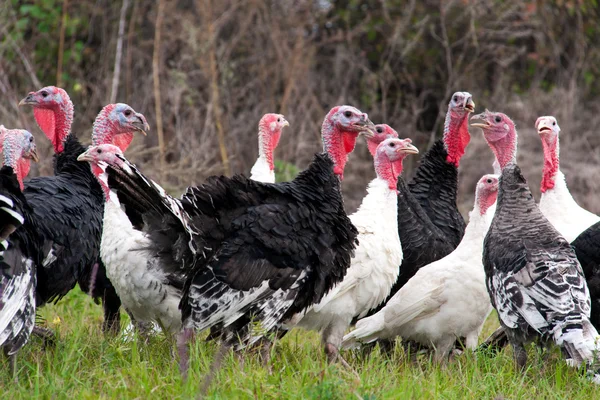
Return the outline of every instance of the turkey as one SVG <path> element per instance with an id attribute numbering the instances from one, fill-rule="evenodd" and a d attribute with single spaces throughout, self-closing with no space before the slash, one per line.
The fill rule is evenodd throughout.
<path id="1" fill-rule="evenodd" d="M 109 187 L 116 191 L 120 202 L 127 208 L 144 209 L 144 231 L 152 241 L 151 254 L 157 255 L 166 271 L 193 270 L 186 282 L 181 303 L 184 330 L 180 336 L 181 365 L 184 375 L 187 370 L 187 355 L 186 344 L 194 331 L 201 331 L 212 327 L 222 335 L 223 343 L 216 360 L 232 345 L 239 349 L 252 344 L 276 327 L 278 323 L 316 303 L 337 283 L 342 280 L 350 263 L 358 233 L 344 211 L 340 185 L 348 155 L 354 148 L 359 133 L 373 134 L 374 126 L 365 114 L 352 106 L 336 106 L 327 114 L 322 126 L 324 153 L 316 155 L 310 166 L 291 182 L 268 184 L 257 182 L 239 175 L 232 177 L 212 177 L 202 186 L 188 188 L 181 201 L 184 213 L 142 175 L 127 164 L 109 165 L 106 169 Z M 251 328 L 260 322 L 260 330 Z"/>
<path id="2" fill-rule="evenodd" d="M 268 183 L 275 183 L 275 179 L 273 153 L 278 144 L 283 127 L 289 126 L 289 124 L 282 114 L 274 114 L 270 113 L 263 116 L 259 122 L 259 131 L 258 135 L 259 149 L 259 156 L 251 170 L 251 174 L 250 179 L 261 182 Z"/>
<path id="3" fill-rule="evenodd" d="M 399 335 L 405 340 L 411 340 L 435 350 L 435 361 L 441 362 L 447 358 L 454 345 L 456 338 L 466 337 L 465 347 L 475 349 L 483 325 L 492 308 L 486 288 L 484 271 L 481 259 L 484 238 L 494 215 L 498 184 L 498 178 L 494 175 L 485 175 L 479 181 L 476 188 L 475 204 L 470 216 L 462 241 L 452 253 L 441 259 L 421 268 L 387 303 L 378 313 L 357 322 L 356 329 L 345 336 L 343 344 L 345 348 L 355 347 L 360 343 L 368 343 L 380 338 L 392 339 Z"/>
<path id="4" fill-rule="evenodd" d="M 582 208 L 575 202 L 566 185 L 565 177 L 559 168 L 559 138 L 560 128 L 555 118 L 551 116 L 544 116 L 537 119 L 535 126 L 542 141 L 544 156 L 543 178 L 541 184 L 541 196 L 539 204 L 539 209 L 568 242 L 572 242 L 582 232 L 592 225 L 600 221 L 600 217 Z"/>
<path id="5" fill-rule="evenodd" d="M 107 274 L 114 286 L 124 306 L 132 316 L 138 326 L 150 323 L 157 323 L 165 331 L 176 335 L 181 329 L 181 313 L 178 306 L 181 299 L 181 292 L 185 277 L 183 271 L 165 274 L 159 258 L 149 252 L 135 251 L 150 246 L 150 242 L 145 233 L 140 230 L 141 216 L 131 214 L 135 211 L 130 209 L 131 220 L 123 210 L 115 192 L 110 192 L 106 179 L 105 169 L 107 164 L 119 162 L 123 165 L 128 164 L 122 153 L 110 145 L 93 147 L 78 157 L 78 161 L 89 161 L 95 174 L 106 193 L 106 203 L 104 215 L 104 225 L 100 253 L 107 270 Z M 265 114 L 259 124 L 259 157 L 252 171 L 252 179 L 263 181 L 274 180 L 273 161 L 273 151 L 277 144 L 282 128 L 290 125 L 281 114 Z M 105 137 L 102 131 L 94 129 L 93 143 L 100 143 L 104 141 L 95 139 Z M 161 187 L 151 182 L 155 189 L 162 196 L 169 198 Z M 130 170 L 135 170 L 134 166 L 129 164 Z M 178 200 L 171 199 L 174 205 Z"/>
<path id="6" fill-rule="evenodd" d="M 77 157 L 85 150 L 75 135 L 70 132 L 73 115 L 73 105 L 68 95 L 63 89 L 50 86 L 31 93 L 19 103 L 33 107 L 36 120 L 41 129 L 51 141 L 55 150 L 54 168 L 55 176 L 31 178 L 25 185 L 24 194 L 35 215 L 35 227 L 45 238 L 63 249 L 54 262 L 37 270 L 37 287 L 36 300 L 38 306 L 58 300 L 69 292 L 78 281 L 82 290 L 95 298 L 102 298 L 105 318 L 103 326 L 105 331 L 118 330 L 120 301 L 106 275 L 103 264 L 99 262 L 99 256 L 104 200 L 103 191 L 87 164 L 77 162 Z M 114 127 L 126 127 L 117 133 L 108 128 L 106 140 L 117 140 L 120 144 L 130 142 L 135 131 L 143 131 L 146 122 L 139 119 L 130 107 L 123 104 L 112 105 L 105 117 L 95 122 L 110 128 Z"/>
<path id="7" fill-rule="evenodd" d="M 402 160 L 409 154 L 417 154 L 419 150 L 411 144 L 411 139 L 389 138 L 380 143 L 375 151 L 374 162 L 377 176 L 367 187 L 368 192 L 357 212 L 349 217 L 358 230 L 359 243 L 349 269 L 342 282 L 338 284 L 317 304 L 312 306 L 305 312 L 294 316 L 295 326 L 321 331 L 326 354 L 331 362 L 338 359 L 347 366 L 344 360 L 338 355 L 343 336 L 354 318 L 361 318 L 370 310 L 378 306 L 387 296 L 398 275 L 398 266 L 402 261 L 402 248 L 398 237 L 397 214 L 397 193 L 396 189 L 398 176 L 402 171 Z M 394 130 L 392 136 L 398 136 Z"/>
<path id="8" fill-rule="evenodd" d="M 464 233 L 465 225 L 464 220 L 457 208 L 456 202 L 458 187 L 458 166 L 470 139 L 468 128 L 468 116 L 476 107 L 469 92 L 455 92 L 450 100 L 445 121 L 443 139 L 436 142 L 422 158 L 413 180 L 409 185 L 401 176 L 398 180 L 398 223 L 400 240 L 402 244 L 403 258 L 397 281 L 393 286 L 387 299 L 367 315 L 372 315 L 381 310 L 387 302 L 420 268 L 444 257 L 452 252 L 460 242 Z M 381 342 L 390 351 L 393 344 L 389 341 Z"/>
<path id="9" fill-rule="evenodd" d="M 44 258 L 44 243 L 31 224 L 32 213 L 22 193 L 23 179 L 28 173 L 31 159 L 38 161 L 33 135 L 25 130 L 8 130 L 0 125 L 0 150 L 3 154 L 3 166 L 0 170 L 0 345 L 10 360 L 11 374 L 16 377 L 16 354 L 27 342 L 35 324 L 36 311 L 35 298 L 35 287 L 36 283 L 35 268 L 40 266 Z"/>
<path id="10" fill-rule="evenodd" d="M 403 259 L 398 278 L 391 291 L 386 302 L 422 267 L 450 254 L 460 242 L 464 233 L 465 223 L 456 206 L 456 199 L 458 187 L 458 166 L 470 139 L 468 128 L 468 116 L 475 108 L 471 94 L 465 92 L 455 92 L 451 99 L 446 117 L 443 140 L 436 142 L 433 146 L 423 157 L 412 182 L 408 186 L 402 176 L 398 180 L 398 222 L 399 234 L 403 252 Z M 384 303 L 369 314 L 372 315 L 383 307 Z"/>
<path id="11" fill-rule="evenodd" d="M 489 146 L 495 154 L 502 170 L 496 211 L 484 243 L 483 262 L 486 275 L 486 283 L 492 304 L 497 311 L 501 325 L 504 329 L 513 348 L 515 361 L 523 369 L 528 358 L 523 344 L 537 339 L 545 343 L 553 340 L 567 356 L 571 365 L 587 364 L 594 372 L 598 367 L 594 353 L 599 350 L 597 345 L 598 333 L 590 322 L 590 296 L 583 272 L 574 252 L 567 241 L 541 213 L 516 162 L 517 134 L 514 123 L 505 114 L 487 111 L 472 117 L 473 125 L 482 129 Z M 600 382 L 600 375 L 595 373 L 593 379 L 596 383 Z"/>

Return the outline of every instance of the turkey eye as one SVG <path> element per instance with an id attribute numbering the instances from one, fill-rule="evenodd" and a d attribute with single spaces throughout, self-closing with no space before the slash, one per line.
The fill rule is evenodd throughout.
<path id="1" fill-rule="evenodd" d="M 453 100 L 456 104 L 458 101 L 458 96 L 454 96 Z"/>
<path id="2" fill-rule="evenodd" d="M 378 133 L 383 133 L 383 129 L 381 127 L 377 127 L 376 130 Z"/>
<path id="3" fill-rule="evenodd" d="M 501 117 L 500 116 L 496 116 L 495 118 L 495 122 L 498 123 L 502 122 L 501 121 Z"/>
<path id="4" fill-rule="evenodd" d="M 553 126 L 557 125 L 556 124 L 556 122 L 553 122 Z"/>
<path id="5" fill-rule="evenodd" d="M 101 148 L 100 150 L 99 148 L 97 151 L 98 154 L 101 154 L 102 152 Z"/>
<path id="6" fill-rule="evenodd" d="M 48 96 L 48 92 L 44 91 L 41 92 L 42 97 L 44 97 L 44 98 Z"/>
<path id="7" fill-rule="evenodd" d="M 128 117 L 129 116 L 131 115 L 131 111 L 130 110 L 126 110 L 124 113 L 124 115 Z"/>
<path id="8" fill-rule="evenodd" d="M 391 144 L 390 142 L 390 147 L 395 147 L 396 145 L 393 141 Z"/>
<path id="9" fill-rule="evenodd" d="M 347 111 L 343 114 L 348 118 L 350 118 L 352 115 L 353 114 L 349 111 Z"/>
<path id="10" fill-rule="evenodd" d="M 32 137 L 30 137 L 29 142 L 33 142 L 34 140 L 34 138 Z"/>
<path id="11" fill-rule="evenodd" d="M 492 180 L 488 178 L 487 181 L 487 183 L 491 184 L 492 182 Z"/>
<path id="12" fill-rule="evenodd" d="M 279 118 L 278 117 L 277 122 L 281 122 L 281 118 Z"/>

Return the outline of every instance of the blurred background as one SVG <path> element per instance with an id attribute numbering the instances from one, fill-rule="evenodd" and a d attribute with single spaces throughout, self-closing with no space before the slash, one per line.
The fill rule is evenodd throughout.
<path id="1" fill-rule="evenodd" d="M 35 1 L 3 0 L 0 5 L 0 122 L 8 127 L 24 127 L 35 133 L 43 160 L 32 173 L 52 174 L 52 148 L 35 123 L 30 108 L 18 109 L 17 102 L 29 92 L 51 84 L 67 89 L 75 105 L 74 131 L 86 143 L 90 142 L 92 121 L 105 103 L 125 102 L 146 116 L 152 128 L 148 137 L 137 137 L 127 156 L 146 173 L 177 195 L 188 184 L 200 183 L 211 174 L 248 173 L 257 156 L 257 123 L 266 112 L 282 112 L 292 125 L 284 131 L 276 155 L 279 180 L 288 180 L 307 165 L 320 148 L 320 126 L 327 111 L 337 104 L 351 104 L 368 113 L 373 122 L 391 124 L 402 137 L 411 137 L 422 153 L 440 136 L 448 101 L 454 91 L 470 91 L 479 113 L 486 108 L 505 112 L 516 121 L 519 132 L 519 161 L 537 197 L 543 160 L 541 145 L 533 126 L 538 115 L 555 115 L 561 127 L 561 166 L 572 194 L 581 205 L 599 214 L 600 162 L 600 8 L 597 0 L 515 1 L 475 0 L 244 0 L 39 0 Z M 472 208 L 475 181 L 491 170 L 492 155 L 485 144 L 479 129 L 471 129 L 472 139 L 460 167 L 460 208 L 465 214 Z M 375 176 L 365 144 L 361 138 L 346 170 L 343 188 L 349 212 L 357 207 L 365 193 L 366 183 Z M 418 160 L 417 156 L 406 160 L 404 175 L 409 179 Z"/>

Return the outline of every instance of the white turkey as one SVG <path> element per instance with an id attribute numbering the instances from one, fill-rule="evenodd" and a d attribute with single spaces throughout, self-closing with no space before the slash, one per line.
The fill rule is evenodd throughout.
<path id="1" fill-rule="evenodd" d="M 259 155 L 251 170 L 251 174 L 250 179 L 261 182 L 268 183 L 275 183 L 274 162 L 273 158 L 275 149 L 278 145 L 283 128 L 290 125 L 283 115 L 270 113 L 264 115 L 259 122 L 258 138 L 259 148 Z"/>
<path id="2" fill-rule="evenodd" d="M 566 184 L 565 177 L 559 168 L 559 140 L 560 128 L 554 116 L 544 116 L 537 119 L 535 126 L 542 141 L 544 156 L 543 178 L 541 184 L 541 196 L 539 204 L 539 208 L 542 213 L 564 237 L 568 242 L 572 242 L 578 235 L 592 225 L 600 221 L 600 217 L 580 207 L 573 198 Z"/>
<path id="3" fill-rule="evenodd" d="M 402 249 L 398 235 L 397 214 L 397 180 L 402 171 L 402 160 L 409 154 L 417 154 L 419 150 L 411 144 L 411 139 L 389 138 L 378 144 L 374 157 L 374 163 L 377 176 L 367 187 L 368 192 L 357 212 L 349 217 L 358 230 L 359 245 L 356 250 L 350 267 L 343 281 L 337 285 L 317 304 L 309 308 L 307 312 L 298 314 L 293 318 L 296 326 L 321 331 L 323 344 L 330 361 L 334 361 L 338 356 L 339 350 L 344 334 L 354 319 L 364 317 L 368 311 L 378 306 L 388 295 L 391 288 L 397 277 L 402 258 Z"/>
<path id="4" fill-rule="evenodd" d="M 386 304 L 378 313 L 357 322 L 356 329 L 344 337 L 343 347 L 348 348 L 356 347 L 360 343 L 369 343 L 379 339 L 392 339 L 399 335 L 404 340 L 410 340 L 435 350 L 435 361 L 442 361 L 449 355 L 457 338 L 466 337 L 465 347 L 473 350 L 478 342 L 478 336 L 487 317 L 492 309 L 486 287 L 484 270 L 481 260 L 484 238 L 493 217 L 498 187 L 498 178 L 494 175 L 485 175 L 477 182 L 475 203 L 463 237 L 456 249 L 446 257 L 420 268 L 417 272 Z"/>

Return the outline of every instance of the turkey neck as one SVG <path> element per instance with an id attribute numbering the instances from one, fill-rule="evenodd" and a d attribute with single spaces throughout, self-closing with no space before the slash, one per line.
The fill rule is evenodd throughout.
<path id="1" fill-rule="evenodd" d="M 18 156 L 18 152 L 22 150 L 17 146 L 11 143 L 5 142 L 3 149 L 4 155 L 4 166 L 10 166 L 15 174 L 19 183 L 21 191 L 24 189 L 23 180 L 29 173 L 30 165 L 30 161 Z"/>
<path id="2" fill-rule="evenodd" d="M 544 155 L 544 162 L 543 175 L 541 185 L 541 192 L 543 193 L 554 188 L 557 173 L 559 170 L 559 144 L 558 137 L 548 138 L 542 136 L 542 144 Z"/>
<path id="3" fill-rule="evenodd" d="M 503 137 L 493 142 L 489 142 L 491 148 L 495 155 L 502 170 L 509 165 L 516 164 L 517 142 L 517 133 L 515 129 L 511 128 L 507 134 Z"/>
<path id="4" fill-rule="evenodd" d="M 338 127 L 327 117 L 322 124 L 322 132 L 323 150 L 327 153 L 334 163 L 334 172 L 342 181 L 343 177 L 343 174 L 349 153 L 353 151 L 358 135 L 358 133 L 344 131 Z"/>
<path id="5" fill-rule="evenodd" d="M 40 128 L 49 139 L 52 142 L 55 154 L 61 153 L 64 149 L 64 143 L 70 134 L 74 111 L 73 103 L 68 99 L 66 99 L 53 109 L 34 108 L 34 116 Z"/>
<path id="6" fill-rule="evenodd" d="M 445 148 L 448 154 L 446 160 L 449 163 L 458 168 L 461 159 L 470 140 L 470 135 L 468 129 L 468 112 L 461 112 L 449 110 L 446 115 L 443 138 Z"/>
<path id="7" fill-rule="evenodd" d="M 263 126 L 262 123 L 259 127 L 259 133 L 258 137 L 259 147 L 259 157 L 267 162 L 271 171 L 275 170 L 274 169 L 274 163 L 273 156 L 274 150 L 277 146 L 280 139 L 281 131 L 270 132 L 268 126 Z"/>

